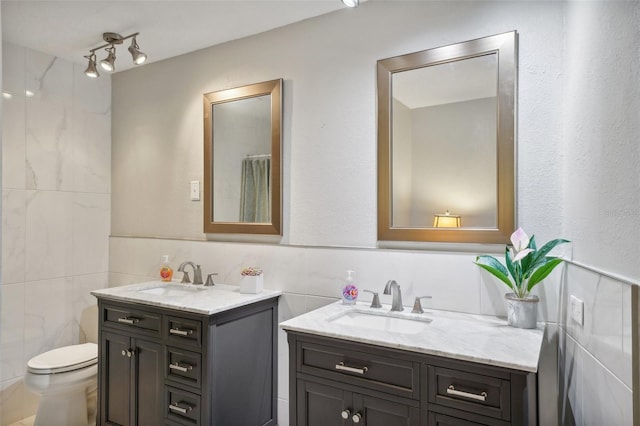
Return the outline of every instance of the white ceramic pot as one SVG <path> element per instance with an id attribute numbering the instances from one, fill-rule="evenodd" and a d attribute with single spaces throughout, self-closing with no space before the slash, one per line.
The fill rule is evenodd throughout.
<path id="1" fill-rule="evenodd" d="M 240 283 L 240 293 L 256 294 L 262 292 L 264 287 L 263 280 L 263 275 L 258 275 L 256 276 L 243 276 Z"/>
<path id="2" fill-rule="evenodd" d="M 539 298 L 533 295 L 529 295 L 523 299 L 517 297 L 515 293 L 508 293 L 505 294 L 508 324 L 513 327 L 527 329 L 532 329 L 537 327 L 537 314 Z"/>

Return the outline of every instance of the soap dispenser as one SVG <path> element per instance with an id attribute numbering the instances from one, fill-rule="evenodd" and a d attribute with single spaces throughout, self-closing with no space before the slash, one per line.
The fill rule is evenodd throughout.
<path id="1" fill-rule="evenodd" d="M 168 282 L 172 280 L 173 271 L 169 263 L 169 256 L 167 255 L 163 255 L 162 258 L 162 265 L 160 271 L 160 273 L 161 281 Z"/>
<path id="2" fill-rule="evenodd" d="M 355 305 L 358 295 L 358 289 L 355 283 L 355 271 L 349 270 L 346 273 L 345 284 L 342 290 L 342 298 L 343 304 L 350 305 Z"/>

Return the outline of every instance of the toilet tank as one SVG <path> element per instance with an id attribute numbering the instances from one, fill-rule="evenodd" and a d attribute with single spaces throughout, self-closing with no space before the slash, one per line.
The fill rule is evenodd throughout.
<path id="1" fill-rule="evenodd" d="M 97 304 L 88 307 L 84 309 L 81 313 L 80 318 L 80 343 L 98 343 L 98 309 Z"/>

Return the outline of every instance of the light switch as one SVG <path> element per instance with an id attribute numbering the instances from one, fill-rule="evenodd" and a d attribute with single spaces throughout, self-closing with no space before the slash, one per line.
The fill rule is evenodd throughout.
<path id="1" fill-rule="evenodd" d="M 571 319 L 577 323 L 584 326 L 584 302 L 572 295 L 570 297 L 570 307 L 569 305 Z"/>
<path id="2" fill-rule="evenodd" d="M 199 201 L 200 199 L 200 185 L 199 181 L 191 181 L 190 196 L 192 201 Z"/>

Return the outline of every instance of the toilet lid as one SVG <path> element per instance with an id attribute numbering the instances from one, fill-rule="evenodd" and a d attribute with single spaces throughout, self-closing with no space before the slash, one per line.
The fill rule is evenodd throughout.
<path id="1" fill-rule="evenodd" d="M 32 358 L 28 361 L 28 370 L 33 373 L 38 374 L 52 374 L 71 371 L 93 365 L 97 363 L 97 355 L 98 349 L 96 343 L 84 343 L 86 344 L 73 345 L 59 348 L 43 353 Z"/>

